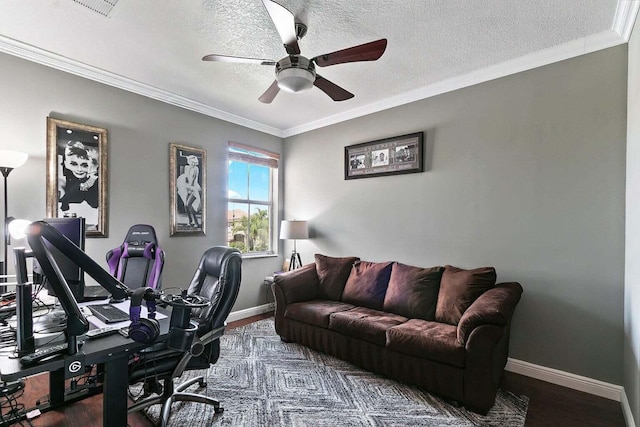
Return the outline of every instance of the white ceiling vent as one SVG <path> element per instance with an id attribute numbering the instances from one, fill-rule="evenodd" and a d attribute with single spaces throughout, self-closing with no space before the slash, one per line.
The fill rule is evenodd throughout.
<path id="1" fill-rule="evenodd" d="M 107 17 L 113 8 L 117 4 L 118 0 L 73 0 L 74 2 L 83 6 L 106 17 Z"/>

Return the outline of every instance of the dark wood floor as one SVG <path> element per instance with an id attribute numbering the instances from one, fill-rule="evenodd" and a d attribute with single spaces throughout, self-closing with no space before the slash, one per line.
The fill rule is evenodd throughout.
<path id="1" fill-rule="evenodd" d="M 558 426 L 568 427 L 575 426 L 586 427 L 593 426 L 622 427 L 626 426 L 620 403 L 513 373 L 505 372 L 502 388 L 516 394 L 528 396 L 530 400 L 525 427 Z M 98 395 L 72 404 L 59 411 L 50 411 L 31 421 L 33 426 L 62 427 L 100 427 L 102 423 L 102 397 Z M 37 383 L 46 384 L 46 381 L 28 381 L 25 393 L 20 400 L 29 406 L 33 406 L 36 400 L 48 392 Z M 148 427 L 153 426 L 142 414 L 129 415 L 128 423 L 132 427 Z M 229 327 L 237 327 L 271 316 L 267 314 L 230 323 Z"/>
<path id="2" fill-rule="evenodd" d="M 591 426 L 622 427 L 626 426 L 620 402 L 596 396 L 510 372 L 505 372 L 501 388 L 513 393 L 529 397 L 529 404 L 525 427 L 570 426 L 590 427 Z"/>

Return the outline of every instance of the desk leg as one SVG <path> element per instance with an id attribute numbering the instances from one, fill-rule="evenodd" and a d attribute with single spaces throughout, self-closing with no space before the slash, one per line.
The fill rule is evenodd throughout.
<path id="1" fill-rule="evenodd" d="M 58 369 L 58 370 L 50 372 L 49 377 L 49 382 L 50 404 L 52 407 L 58 406 L 63 404 L 65 399 L 65 373 L 64 369 Z"/>
<path id="2" fill-rule="evenodd" d="M 127 401 L 128 379 L 127 371 L 128 367 L 128 353 L 124 353 L 124 357 L 115 357 L 106 362 L 105 367 L 105 379 L 103 389 L 103 426 L 127 426 Z"/>

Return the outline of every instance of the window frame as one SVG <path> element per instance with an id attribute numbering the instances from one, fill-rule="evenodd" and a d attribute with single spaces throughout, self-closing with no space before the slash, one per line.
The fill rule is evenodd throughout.
<path id="1" fill-rule="evenodd" d="M 262 166 L 267 166 L 269 169 L 269 176 L 268 201 L 250 199 L 250 174 L 247 170 L 247 198 L 235 198 L 229 197 L 229 178 L 230 168 L 227 169 L 227 215 L 230 211 L 231 204 L 244 204 L 249 208 L 247 213 L 250 217 L 252 207 L 261 206 L 266 206 L 269 214 L 269 250 L 263 251 L 252 251 L 242 252 L 242 256 L 247 258 L 277 255 L 277 240 L 275 234 L 278 214 L 279 210 L 278 203 L 278 177 L 280 162 L 280 155 L 276 153 L 262 149 L 247 145 L 229 141 L 227 149 L 228 159 L 227 166 L 232 161 L 236 161 Z M 230 223 L 227 217 L 226 228 L 227 226 L 227 244 L 230 244 L 229 235 L 229 227 Z M 245 151 L 241 152 L 233 151 L 234 149 Z"/>

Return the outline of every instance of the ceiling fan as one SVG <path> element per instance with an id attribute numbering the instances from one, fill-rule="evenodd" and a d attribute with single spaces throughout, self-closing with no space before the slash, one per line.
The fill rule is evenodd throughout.
<path id="1" fill-rule="evenodd" d="M 293 14 L 283 6 L 271 0 L 262 0 L 281 38 L 288 56 L 276 61 L 265 59 L 251 58 L 213 54 L 204 56 L 203 61 L 253 64 L 275 66 L 276 79 L 271 85 L 258 99 L 264 103 L 271 103 L 281 89 L 290 92 L 298 92 L 315 86 L 324 92 L 335 101 L 342 101 L 352 98 L 353 94 L 316 73 L 316 66 L 322 67 L 344 63 L 364 61 L 375 61 L 381 57 L 387 47 L 387 40 L 383 39 L 326 54 L 320 55 L 310 59 L 302 56 L 298 42 L 306 33 L 307 29 L 306 25 L 295 21 Z"/>

